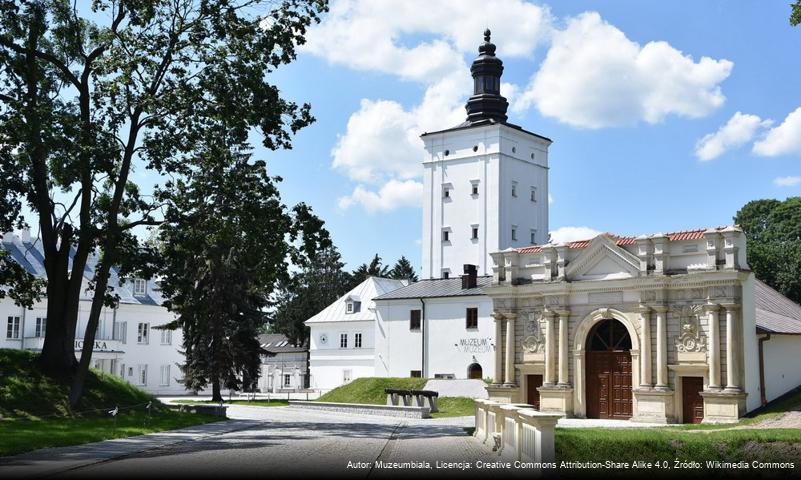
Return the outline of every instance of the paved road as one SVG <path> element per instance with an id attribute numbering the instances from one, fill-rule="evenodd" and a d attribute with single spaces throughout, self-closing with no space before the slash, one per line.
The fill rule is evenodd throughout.
<path id="1" fill-rule="evenodd" d="M 245 476 L 272 478 L 311 473 L 358 478 L 385 478 L 418 472 L 427 475 L 465 477 L 455 464 L 446 469 L 437 469 L 437 462 L 470 462 L 473 468 L 477 459 L 489 462 L 497 461 L 498 457 L 463 431 L 465 426 L 472 426 L 472 417 L 419 420 L 372 417 L 304 410 L 288 407 L 266 408 L 233 406 L 227 411 L 237 429 L 230 431 L 219 430 L 208 435 L 195 435 L 155 447 L 151 446 L 116 457 L 90 461 L 91 455 L 84 455 L 83 463 L 75 463 L 76 452 L 91 450 L 93 446 L 50 449 L 50 454 L 45 456 L 51 463 L 68 452 L 72 463 L 64 463 L 59 471 L 54 463 L 50 469 L 29 472 L 72 478 L 76 477 L 107 478 L 136 476 L 160 478 L 183 477 L 220 477 Z M 396 462 L 415 462 L 416 470 L 398 470 L 376 466 L 376 461 L 392 464 Z M 18 467 L 28 465 L 32 468 L 37 464 L 35 452 L 17 463 Z M 101 442 L 93 447 L 108 450 L 108 442 Z M 27 472 L 18 468 L 15 476 Z M 484 473 L 472 468 L 472 474 Z M 0 478 L 4 469 L 0 463 Z"/>

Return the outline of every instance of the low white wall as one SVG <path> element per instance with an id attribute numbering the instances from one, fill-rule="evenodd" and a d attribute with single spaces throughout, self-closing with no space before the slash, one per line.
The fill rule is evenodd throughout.
<path id="1" fill-rule="evenodd" d="M 777 335 L 773 334 L 769 340 L 764 342 L 764 355 L 766 396 L 768 401 L 775 399 L 785 393 L 801 384 L 801 335 Z"/>
<path id="2" fill-rule="evenodd" d="M 422 419 L 430 417 L 430 408 L 417 406 L 395 406 L 345 403 L 323 402 L 290 401 L 290 406 L 309 409 L 345 413 L 351 413 L 359 415 L 374 415 Z"/>

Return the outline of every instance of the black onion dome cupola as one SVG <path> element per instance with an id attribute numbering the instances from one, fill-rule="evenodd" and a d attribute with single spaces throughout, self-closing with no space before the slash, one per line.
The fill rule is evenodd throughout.
<path id="1" fill-rule="evenodd" d="M 474 80 L 474 93 L 469 99 L 466 105 L 467 115 L 467 124 L 473 124 L 489 122 L 505 123 L 507 118 L 508 101 L 500 93 L 500 79 L 504 69 L 502 61 L 495 56 L 496 46 L 490 42 L 491 31 L 487 29 L 484 33 L 484 43 L 479 46 L 479 55 L 472 64 L 471 73 Z"/>

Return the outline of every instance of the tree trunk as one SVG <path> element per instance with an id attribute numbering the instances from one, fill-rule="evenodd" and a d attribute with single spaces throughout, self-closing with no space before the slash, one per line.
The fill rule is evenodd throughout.
<path id="1" fill-rule="evenodd" d="M 216 375 L 211 379 L 212 389 L 212 402 L 223 402 L 223 398 L 221 395 L 221 391 L 220 380 Z"/>
<path id="2" fill-rule="evenodd" d="M 74 353 L 75 347 L 75 325 L 69 326 L 68 317 L 77 317 L 77 304 L 75 315 L 70 315 L 66 289 L 61 282 L 49 282 L 46 292 L 47 296 L 47 314 L 48 322 L 41 354 L 38 360 L 40 368 L 47 374 L 55 378 L 68 378 L 73 374 L 77 361 Z"/>
<path id="3" fill-rule="evenodd" d="M 96 333 L 107 287 L 110 267 L 109 262 L 103 261 L 98 267 L 95 274 L 96 283 L 90 313 L 85 332 L 80 361 L 75 375 L 73 381 L 69 397 L 70 408 L 76 409 L 81 397 L 87 376 L 92 356 Z"/>

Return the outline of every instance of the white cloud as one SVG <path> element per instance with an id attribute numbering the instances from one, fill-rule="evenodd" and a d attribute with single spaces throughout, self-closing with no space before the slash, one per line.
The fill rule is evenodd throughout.
<path id="1" fill-rule="evenodd" d="M 752 140 L 760 128 L 767 128 L 772 124 L 772 120 L 763 120 L 756 115 L 744 114 L 738 111 L 729 119 L 727 123 L 719 128 L 715 133 L 707 134 L 696 143 L 695 154 L 700 160 L 705 161 L 711 160 L 718 157 L 727 151 L 738 147 Z"/>
<path id="2" fill-rule="evenodd" d="M 703 57 L 697 62 L 664 41 L 652 41 L 643 46 L 628 39 L 622 31 L 607 23 L 595 12 L 587 12 L 568 20 L 566 29 L 554 33 L 552 44 L 542 65 L 514 108 L 519 111 L 535 105 L 543 115 L 555 118 L 572 126 L 592 128 L 633 125 L 641 121 L 656 123 L 671 114 L 689 117 L 705 116 L 725 102 L 719 84 L 729 76 L 733 63 L 727 60 L 719 60 Z"/>
<path id="3" fill-rule="evenodd" d="M 519 0 L 440 0 L 433 2 L 426 0 L 383 1 L 371 0 L 342 0 L 334 3 L 330 12 L 322 23 L 310 30 L 303 50 L 323 58 L 332 63 L 341 64 L 356 69 L 382 72 L 425 83 L 448 74 L 464 64 L 463 53 L 476 51 L 484 28 L 497 26 L 492 39 L 508 57 L 531 55 L 536 46 L 547 37 L 551 19 L 548 9 Z M 403 37 L 416 37 L 417 43 L 408 47 Z"/>
<path id="4" fill-rule="evenodd" d="M 784 177 L 778 177 L 774 179 L 773 183 L 778 186 L 782 187 L 786 187 L 795 186 L 801 183 L 801 176 L 788 176 Z"/>
<path id="5" fill-rule="evenodd" d="M 419 207 L 423 192 L 423 188 L 422 184 L 413 180 L 402 181 L 394 180 L 390 180 L 377 191 L 371 191 L 360 185 L 356 187 L 351 195 L 342 197 L 338 200 L 338 206 L 344 210 L 356 205 L 360 205 L 369 213 L 373 213 L 387 211 L 402 207 L 409 206 Z"/>
<path id="6" fill-rule="evenodd" d="M 792 154 L 801 154 L 801 106 L 788 115 L 782 123 L 776 127 L 770 130 L 764 138 L 756 142 L 753 147 L 753 153 L 764 156 L 774 156 Z"/>
<path id="7" fill-rule="evenodd" d="M 563 243 L 581 240 L 591 239 L 602 233 L 602 232 L 589 227 L 577 227 L 567 226 L 558 228 L 550 232 L 550 238 L 552 243 Z"/>

